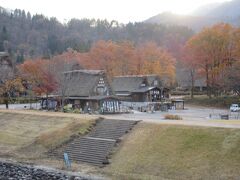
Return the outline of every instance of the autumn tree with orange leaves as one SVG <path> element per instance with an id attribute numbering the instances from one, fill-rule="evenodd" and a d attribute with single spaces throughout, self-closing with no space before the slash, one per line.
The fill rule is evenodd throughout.
<path id="1" fill-rule="evenodd" d="M 206 81 L 208 96 L 211 97 L 211 95 L 217 95 L 223 91 L 226 86 L 224 83 L 224 78 L 226 75 L 226 70 L 234 64 L 238 60 L 238 56 L 236 52 L 237 47 L 239 47 L 239 38 L 240 37 L 236 38 L 237 29 L 228 24 L 220 23 L 209 28 L 205 28 L 199 33 L 192 37 L 186 44 L 184 50 L 184 54 L 188 54 L 188 57 L 184 59 L 186 65 L 190 63 L 191 67 L 197 69 L 198 71 L 202 71 L 205 77 Z"/>
<path id="2" fill-rule="evenodd" d="M 162 48 L 157 46 L 155 43 L 151 42 L 144 44 L 136 48 L 137 64 L 136 63 L 137 70 L 137 74 L 156 74 L 158 75 L 164 80 L 169 84 L 174 83 L 175 79 L 175 59 L 171 56 L 172 55 Z"/>
<path id="3" fill-rule="evenodd" d="M 123 41 L 118 43 L 110 41 L 100 41 L 93 45 L 93 46 L 82 63 L 87 69 L 100 69 L 105 70 L 110 78 L 114 77 L 112 76 L 123 75 L 158 74 L 161 78 L 166 80 L 169 84 L 174 82 L 175 78 L 175 61 L 171 54 L 162 48 L 158 47 L 155 43 L 150 42 L 138 46 L 134 46 L 134 44 L 128 41 Z"/>
<path id="4" fill-rule="evenodd" d="M 24 63 L 19 66 L 19 69 L 23 78 L 28 82 L 29 86 L 28 88 L 29 88 L 37 95 L 44 95 L 48 96 L 51 93 L 57 89 L 57 83 L 54 75 L 50 68 L 49 64 L 49 60 L 37 59 L 35 60 L 28 60 L 24 61 Z"/>
<path id="5" fill-rule="evenodd" d="M 9 79 L 7 79 L 2 83 L 0 85 L 0 95 L 3 96 L 5 105 L 6 105 L 6 109 L 8 109 L 8 106 L 9 102 L 11 95 L 12 97 L 14 93 L 20 93 L 24 91 L 25 89 L 23 85 L 23 83 L 21 77 L 17 76 L 14 77 Z"/>
<path id="6" fill-rule="evenodd" d="M 13 64 L 12 60 L 8 54 L 5 55 L 7 56 L 4 56 L 0 57 L 0 96 L 6 106 L 6 109 L 8 109 L 8 105 L 10 100 L 12 97 L 16 97 L 16 95 L 24 91 L 25 90 L 21 78 L 16 71 L 14 63 Z"/>
<path id="7" fill-rule="evenodd" d="M 132 74 L 134 71 L 134 62 L 136 58 L 135 57 L 134 47 L 132 43 L 127 41 L 120 42 L 118 43 L 110 41 L 97 41 L 99 42 L 95 43 L 88 54 L 88 58 L 86 64 L 85 62 L 85 67 L 89 69 L 100 69 L 105 70 L 110 78 L 117 75 L 121 75 Z"/>

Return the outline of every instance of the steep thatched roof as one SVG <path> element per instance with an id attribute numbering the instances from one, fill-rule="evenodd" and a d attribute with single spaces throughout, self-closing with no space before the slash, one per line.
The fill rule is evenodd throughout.
<path id="1" fill-rule="evenodd" d="M 64 73 L 66 80 L 67 85 L 66 96 L 82 97 L 86 97 L 96 95 L 95 91 L 95 87 L 96 87 L 101 77 L 102 78 L 103 78 L 105 82 L 105 83 L 108 87 L 108 83 L 107 80 L 105 76 L 105 72 L 100 70 L 75 70 L 73 71 L 69 71 Z"/>
<path id="2" fill-rule="evenodd" d="M 140 88 L 140 87 L 143 82 L 143 78 L 141 77 L 136 77 L 138 76 L 134 77 L 122 76 L 120 77 L 114 77 L 113 79 L 112 86 L 115 92 L 116 91 L 130 91 L 130 92 L 136 89 Z"/>
<path id="3" fill-rule="evenodd" d="M 147 75 L 146 77 L 148 82 L 150 86 L 154 86 L 159 87 L 163 86 L 162 78 L 161 80 L 159 76 L 160 75 L 156 75 L 154 74 L 152 75 Z M 156 79 L 158 84 L 156 85 L 155 86 L 154 82 Z"/>
<path id="4" fill-rule="evenodd" d="M 158 75 L 152 74 L 154 75 L 140 75 L 122 76 L 117 76 L 113 78 L 112 87 L 115 92 L 133 92 L 137 90 L 142 88 L 141 84 L 142 85 L 144 82 L 146 85 L 146 86 L 150 87 L 154 86 L 154 80 L 158 80 L 158 84 L 155 86 L 161 86 L 160 79 Z"/>

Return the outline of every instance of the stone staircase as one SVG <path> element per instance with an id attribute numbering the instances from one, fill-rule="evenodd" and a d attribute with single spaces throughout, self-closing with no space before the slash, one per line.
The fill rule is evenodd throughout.
<path id="1" fill-rule="evenodd" d="M 95 165 L 101 166 L 109 163 L 108 159 L 114 146 L 119 142 L 122 136 L 130 131 L 139 121 L 119 120 L 113 120 L 105 119 L 103 120 L 98 120 L 95 127 L 90 133 L 83 137 L 77 138 L 70 143 L 65 148 L 62 153 L 56 153 L 52 152 L 52 156 L 57 156 L 61 158 L 63 157 L 63 152 L 68 153 L 70 160 L 80 163 L 89 163 Z"/>

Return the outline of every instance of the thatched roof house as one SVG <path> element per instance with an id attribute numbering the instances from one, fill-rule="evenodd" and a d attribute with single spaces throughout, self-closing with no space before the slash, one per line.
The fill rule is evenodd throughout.
<path id="1" fill-rule="evenodd" d="M 58 93 L 59 97 L 64 95 L 67 102 L 68 103 L 72 104 L 74 108 L 80 108 L 86 111 L 90 109 L 93 111 L 98 111 L 101 109 L 107 112 L 111 112 L 110 111 L 114 112 L 118 110 L 118 99 L 115 97 L 113 95 L 112 89 L 106 75 L 105 71 L 99 70 L 75 70 L 71 71 L 64 72 L 64 81 L 63 85 L 65 86 L 65 90 L 64 94 L 61 94 L 63 86 L 59 88 Z"/>
<path id="2" fill-rule="evenodd" d="M 112 95 L 112 92 L 111 87 L 105 73 L 105 71 L 99 70 L 76 70 L 72 71 L 64 72 L 65 79 L 68 86 L 66 90 L 66 96 L 73 97 L 87 97 L 101 95 L 101 96 L 106 95 Z"/>

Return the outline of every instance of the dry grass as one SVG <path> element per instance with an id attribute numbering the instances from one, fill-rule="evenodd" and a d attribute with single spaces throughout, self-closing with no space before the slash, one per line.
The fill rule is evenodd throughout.
<path id="1" fill-rule="evenodd" d="M 86 119 L 90 119 L 97 118 L 100 116 L 90 115 L 90 116 L 87 114 L 83 114 L 67 113 L 59 112 L 47 111 L 31 110 L 21 110 L 5 109 L 0 109 L 0 112 L 3 113 L 11 113 L 11 114 L 13 113 L 29 115 L 36 115 L 52 117 L 67 117 L 71 118 Z"/>
<path id="2" fill-rule="evenodd" d="M 84 123 L 77 121 L 73 121 L 71 122 L 62 128 L 61 128 L 51 131 L 44 133 L 37 137 L 35 141 L 36 144 L 40 144 L 46 148 L 48 149 L 56 147 L 60 145 L 64 142 L 68 140 L 71 136 L 76 135 L 83 135 L 87 133 L 90 128 L 90 124 L 88 123 Z M 61 137 L 61 139 L 58 138 Z"/>
<path id="3" fill-rule="evenodd" d="M 180 126 L 174 125 L 163 125 L 140 123 L 130 135 L 126 137 L 121 146 L 112 157 L 112 163 L 102 171 L 114 179 L 207 179 L 211 180 L 226 179 L 238 179 L 240 176 L 240 130 L 236 129 L 213 128 Z"/>
<path id="4" fill-rule="evenodd" d="M 194 105 L 198 105 L 206 107 L 212 107 L 227 108 L 227 109 L 229 108 L 231 104 L 239 104 L 240 102 L 240 98 L 237 96 L 230 96 L 212 97 L 210 100 L 208 96 L 204 95 L 197 95 L 193 97 L 195 98 L 193 99 L 189 99 L 191 98 L 186 96 L 185 99 L 184 97 L 186 103 L 192 104 Z"/>
<path id="5" fill-rule="evenodd" d="M 32 114 L 28 112 L 27 114 L 23 113 L 12 113 L 10 111 L 6 112 L 0 112 L 0 155 L 12 155 L 30 157 L 32 153 L 39 155 L 46 151 L 59 145 L 70 138 L 72 136 L 78 134 L 82 134 L 86 133 L 94 122 L 94 118 L 84 117 L 78 116 L 78 118 L 71 117 L 51 116 L 53 115 L 48 116 L 45 112 L 43 116 L 41 113 L 36 114 Z"/>
<path id="6" fill-rule="evenodd" d="M 182 118 L 178 115 L 174 115 L 168 114 L 164 116 L 165 119 L 172 120 L 182 120 Z"/>
<path id="7" fill-rule="evenodd" d="M 239 125 L 240 124 L 240 120 L 224 120 L 220 119 L 222 120 L 211 120 L 211 122 L 219 123 L 220 124 L 233 125 Z"/>

